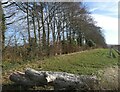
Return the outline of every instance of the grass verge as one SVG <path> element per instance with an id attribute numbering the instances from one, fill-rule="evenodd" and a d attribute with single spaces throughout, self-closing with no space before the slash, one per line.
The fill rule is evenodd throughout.
<path id="1" fill-rule="evenodd" d="M 11 83 L 8 78 L 9 78 L 10 73 L 13 73 L 15 71 L 24 71 L 24 69 L 29 68 L 27 67 L 32 68 L 38 70 L 42 70 L 55 71 L 59 71 L 71 73 L 76 74 L 82 75 L 80 74 L 87 75 L 98 75 L 98 70 L 100 70 L 109 67 L 113 66 L 117 66 L 118 61 L 118 57 L 115 58 L 109 57 L 109 49 L 95 49 L 93 50 L 92 50 L 80 52 L 64 55 L 51 57 L 49 58 L 44 58 L 44 60 L 40 60 L 26 61 L 13 62 L 3 61 L 2 65 L 3 69 L 2 73 L 3 79 L 3 84 L 7 84 Z M 113 52 L 117 57 L 117 54 L 114 50 Z"/>

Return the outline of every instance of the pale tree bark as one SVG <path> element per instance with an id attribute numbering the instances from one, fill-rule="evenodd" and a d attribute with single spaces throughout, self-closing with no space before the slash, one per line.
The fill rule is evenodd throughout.
<path id="1" fill-rule="evenodd" d="M 37 18 L 38 28 L 38 35 L 39 43 L 38 41 L 39 47 L 39 51 L 41 48 L 41 38 L 40 31 L 41 27 L 40 26 L 40 22 L 37 14 Z"/>
<path id="2" fill-rule="evenodd" d="M 77 75 L 64 72 L 60 72 L 44 71 L 37 71 L 33 69 L 28 68 L 25 72 L 26 73 L 16 72 L 11 74 L 9 78 L 10 78 L 10 80 L 18 84 L 21 84 L 25 86 L 27 85 L 28 86 L 39 86 L 50 85 L 54 87 L 54 90 L 92 90 L 96 88 L 96 87 L 99 83 L 99 82 L 96 76 L 84 75 Z"/>
<path id="3" fill-rule="evenodd" d="M 53 53 L 55 56 L 55 48 L 54 50 L 55 46 L 56 37 L 55 34 L 55 14 L 53 18 L 54 20 L 51 26 L 52 26 L 53 30 L 52 28 L 52 34 L 53 46 Z"/>

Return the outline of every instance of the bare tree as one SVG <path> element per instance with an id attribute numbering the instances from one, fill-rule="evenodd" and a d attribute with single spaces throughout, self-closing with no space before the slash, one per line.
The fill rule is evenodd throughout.
<path id="1" fill-rule="evenodd" d="M 2 41 L 2 49 L 4 49 L 5 41 L 5 28 L 6 30 L 5 21 L 5 17 L 2 6 L 2 3 L 0 1 L 0 27 L 1 31 L 0 29 L 1 33 L 1 37 L 0 37 Z"/>
<path id="2" fill-rule="evenodd" d="M 17 2 L 10 6 L 13 7 L 19 11 L 18 15 L 16 16 L 15 17 L 15 22 L 14 20 L 13 25 L 16 23 L 21 23 L 21 29 L 17 31 L 19 31 L 19 33 L 22 33 L 20 37 L 24 39 L 24 42 L 23 47 L 21 44 L 21 48 L 24 47 L 27 49 L 22 51 L 25 51 L 28 57 L 31 57 L 30 54 L 33 54 L 32 56 L 35 58 L 37 56 L 41 56 L 45 55 L 49 56 L 50 54 L 54 55 L 57 54 L 68 53 L 78 51 L 83 47 L 86 45 L 91 47 L 89 44 L 89 42 L 93 42 L 94 43 L 98 45 L 96 46 L 104 46 L 105 44 L 104 36 L 103 35 L 102 30 L 101 28 L 96 26 L 94 21 L 90 14 L 83 4 L 81 3 L 83 2 L 71 2 L 67 3 L 59 2 Z M 13 13 L 9 14 L 11 15 L 5 16 L 5 18 L 14 17 L 15 12 L 11 11 Z M 9 8 L 9 5 L 8 7 L 6 6 L 5 8 Z M 22 14 L 24 15 L 22 16 L 18 16 Z M 38 46 L 39 50 L 37 49 L 35 50 Z M 11 39 L 15 40 L 15 38 L 13 38 Z M 25 40 L 28 40 L 28 42 L 26 41 L 25 43 Z M 4 24 L 4 20 L 3 23 L 1 24 Z M 7 23 L 10 24 L 11 26 L 11 23 Z M 15 46 L 19 47 L 18 45 Z M 25 35 L 26 37 L 26 38 L 24 37 Z M 93 35 L 94 32 L 94 37 Z M 33 53 L 31 52 L 34 52 L 34 54 Z"/>

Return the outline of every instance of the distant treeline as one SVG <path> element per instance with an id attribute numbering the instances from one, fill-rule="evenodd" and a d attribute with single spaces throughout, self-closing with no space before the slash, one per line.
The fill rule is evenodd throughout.
<path id="1" fill-rule="evenodd" d="M 89 48 L 106 47 L 104 36 L 102 32 L 102 28 L 98 27 L 95 23 L 96 23 L 90 15 L 91 14 L 86 7 L 82 2 L 30 2 L 4 2 L 0 3 L 0 11 L 2 15 L 2 30 L 1 28 L 2 34 L 2 41 L 3 59 L 8 60 L 24 60 L 36 58 L 40 58 L 44 56 L 48 56 L 60 54 L 65 54 L 78 51 L 87 49 Z"/>

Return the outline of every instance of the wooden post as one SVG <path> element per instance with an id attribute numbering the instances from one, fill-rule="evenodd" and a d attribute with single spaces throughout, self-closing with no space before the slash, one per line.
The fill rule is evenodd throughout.
<path id="1" fill-rule="evenodd" d="M 110 45 L 110 49 L 109 54 L 111 58 L 112 55 L 112 49 Z"/>

